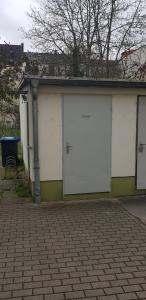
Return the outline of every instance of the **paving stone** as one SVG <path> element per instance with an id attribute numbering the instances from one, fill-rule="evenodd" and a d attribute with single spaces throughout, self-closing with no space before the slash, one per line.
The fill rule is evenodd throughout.
<path id="1" fill-rule="evenodd" d="M 67 273 L 59 273 L 57 274 L 52 274 L 52 279 L 63 279 L 61 280 L 69 278 L 69 274 Z M 71 275 L 71 274 L 70 273 L 70 275 Z M 75 275 L 75 277 L 76 277 L 76 276 Z M 50 277 L 50 279 L 51 279 L 51 278 Z"/>
<path id="2" fill-rule="evenodd" d="M 146 279 L 144 278 L 130 278 L 132 279 L 128 279 L 128 280 L 131 285 L 136 284 L 146 283 Z"/>
<path id="3" fill-rule="evenodd" d="M 55 294 L 56 293 L 63 293 L 72 291 L 72 286 L 70 285 L 65 285 L 67 286 L 63 285 L 62 286 L 58 286 L 57 288 L 57 286 L 53 288 Z"/>
<path id="4" fill-rule="evenodd" d="M 17 290 L 12 292 L 13 297 L 21 297 L 28 296 L 32 295 L 32 289 L 24 289 L 26 290 L 23 289 L 21 290 Z"/>
<path id="5" fill-rule="evenodd" d="M 103 288 L 110 287 L 111 286 L 109 281 L 100 281 L 96 282 L 92 282 L 92 286 L 94 289 Z"/>
<path id="6" fill-rule="evenodd" d="M 135 277 L 134 276 L 134 274 L 132 273 L 120 273 L 122 274 L 117 274 L 117 278 L 120 279 L 127 279 Z"/>
<path id="7" fill-rule="evenodd" d="M 98 277 L 96 276 L 85 276 L 87 277 L 82 277 L 80 278 L 82 283 L 87 283 L 94 282 L 98 281 Z"/>
<path id="8" fill-rule="evenodd" d="M 28 282 L 31 282 L 32 281 L 32 277 L 31 276 L 27 277 L 25 276 L 24 278 L 23 276 L 21 277 L 14 278 L 14 283 Z"/>
<path id="9" fill-rule="evenodd" d="M 141 262 L 137 261 L 129 261 L 125 263 L 127 264 L 125 265 L 130 266 L 141 266 Z"/>
<path id="10" fill-rule="evenodd" d="M 87 276 L 87 273 L 85 271 L 77 271 L 79 272 L 74 272 L 70 273 L 70 277 L 82 277 L 85 276 L 83 277 Z"/>
<path id="11" fill-rule="evenodd" d="M 22 283 L 15 283 L 13 284 L 8 284 L 3 286 L 3 290 L 5 291 L 9 291 L 18 290 L 22 289 Z"/>
<path id="12" fill-rule="evenodd" d="M 40 275 L 38 276 L 33 276 L 33 281 L 37 281 L 38 283 L 38 281 L 51 280 L 51 276 L 49 275 Z"/>
<path id="13" fill-rule="evenodd" d="M 115 274 L 122 273 L 121 269 L 119 268 L 108 268 L 110 269 L 106 269 L 105 272 L 107 274 Z"/>
<path id="14" fill-rule="evenodd" d="M 97 269 L 101 270 L 104 269 L 102 270 L 110 268 L 109 264 L 95 264 L 94 267 L 94 269 Z"/>
<path id="15" fill-rule="evenodd" d="M 93 270 L 93 266 L 91 265 L 83 265 L 85 266 L 80 265 L 82 266 L 77 266 L 77 270 L 80 271 L 89 271 Z"/>
<path id="16" fill-rule="evenodd" d="M 40 275 L 40 270 L 32 270 L 30 271 L 24 271 L 23 275 L 24 273 L 24 276 L 28 277 L 26 276 L 35 276 Z"/>
<path id="17" fill-rule="evenodd" d="M 123 286 L 124 291 L 127 292 L 132 292 L 141 291 L 142 289 L 140 285 L 126 285 L 128 286 Z"/>
<path id="18" fill-rule="evenodd" d="M 127 293 L 119 295 L 118 294 L 118 299 L 121 300 L 131 300 L 138 299 L 137 295 L 134 293 Z"/>
<path id="19" fill-rule="evenodd" d="M 73 299 L 84 298 L 84 296 L 85 296 L 83 291 L 75 291 L 73 292 L 69 292 L 65 294 L 66 299 Z"/>
<path id="20" fill-rule="evenodd" d="M 104 291 L 106 295 L 110 295 L 110 294 L 114 295 L 115 293 L 115 295 L 121 293 L 123 293 L 124 292 L 122 288 L 120 287 L 114 287 L 110 288 L 104 288 Z"/>
<path id="21" fill-rule="evenodd" d="M 127 279 L 122 279 L 120 280 L 110 281 L 110 284 L 113 286 L 121 286 L 128 285 L 129 284 Z"/>
<path id="22" fill-rule="evenodd" d="M 126 272 L 126 273 L 130 272 L 134 272 L 138 271 L 137 267 L 135 266 L 131 266 L 122 268 L 121 267 L 122 271 L 122 272 Z"/>
<path id="23" fill-rule="evenodd" d="M 5 278 L 12 278 L 19 277 L 19 278 L 23 276 L 22 272 L 8 272 L 10 273 L 5 273 Z"/>
<path id="24" fill-rule="evenodd" d="M 99 296 L 104 295 L 104 293 L 103 289 L 94 289 L 90 290 L 85 290 L 85 293 L 87 297 L 91 296 L 89 297 L 97 296 L 95 297 Z"/>
<path id="25" fill-rule="evenodd" d="M 138 297 L 141 299 L 146 299 L 146 291 L 140 291 L 142 292 L 137 292 Z"/>
<path id="26" fill-rule="evenodd" d="M 104 276 L 99 276 L 99 278 L 101 281 L 105 281 L 110 280 L 108 281 L 114 280 L 117 278 L 113 275 L 102 275 Z"/>
<path id="27" fill-rule="evenodd" d="M 13 282 L 13 278 L 8 278 L 6 279 L 4 278 L 0 280 L 0 284 L 3 285 L 12 284 Z"/>
<path id="28" fill-rule="evenodd" d="M 48 281 L 43 281 L 42 283 L 44 287 L 50 287 L 48 286 L 53 287 L 58 286 L 62 284 L 61 281 L 62 280 L 50 280 Z M 68 282 L 67 284 L 69 284 Z"/>
<path id="29" fill-rule="evenodd" d="M 96 275 L 94 276 L 100 275 L 104 275 L 104 271 L 102 270 L 93 270 L 91 271 L 87 271 L 87 272 L 89 276 L 93 276 Z"/>
<path id="30" fill-rule="evenodd" d="M 4 299 L 12 297 L 11 296 L 11 292 L 9 291 L 2 292 L 1 290 L 0 295 L 0 299 Z"/>
<path id="31" fill-rule="evenodd" d="M 67 285 L 70 284 L 68 285 L 73 284 L 79 284 L 80 283 L 80 279 L 78 278 L 71 278 L 67 279 L 63 279 L 62 281 L 63 285 Z"/>
<path id="32" fill-rule="evenodd" d="M 41 294 L 39 295 L 48 294 L 54 293 L 53 292 L 51 287 L 43 287 L 41 288 L 35 288 L 34 287 L 33 292 L 34 295 L 38 295 Z"/>
<path id="33" fill-rule="evenodd" d="M 134 272 L 134 276 L 137 277 L 146 277 L 146 271 L 142 271 L 138 272 Z"/>
<path id="34" fill-rule="evenodd" d="M 77 284 L 73 285 L 73 289 L 76 290 L 85 290 L 93 288 L 92 287 L 90 283 L 79 283 L 81 284 Z"/>
<path id="35" fill-rule="evenodd" d="M 24 289 L 26 289 L 33 288 L 31 289 L 36 288 L 42 287 L 42 282 L 41 281 L 37 282 L 38 281 L 34 282 L 36 281 L 32 281 L 30 282 L 24 283 L 23 287 L 24 285 Z"/>

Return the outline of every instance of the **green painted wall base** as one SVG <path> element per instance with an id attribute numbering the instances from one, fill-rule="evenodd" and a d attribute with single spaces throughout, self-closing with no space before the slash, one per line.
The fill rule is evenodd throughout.
<path id="1" fill-rule="evenodd" d="M 49 200 L 54 201 L 54 200 L 58 201 L 63 199 L 63 182 L 61 181 L 50 181 L 46 182 L 41 182 L 41 200 L 43 201 L 47 201 Z"/>
<path id="2" fill-rule="evenodd" d="M 141 194 L 146 194 L 146 190 L 139 190 L 141 191 L 136 190 L 135 179 L 135 177 L 120 177 L 116 178 L 112 178 L 111 188 L 111 192 L 103 193 L 83 194 L 67 195 L 63 195 L 63 181 L 49 181 L 41 182 L 41 200 L 44 201 L 51 201 L 70 200 L 87 200 L 91 199 L 108 198 L 120 196 L 125 196 Z"/>
<path id="3" fill-rule="evenodd" d="M 119 196 L 132 195 L 136 193 L 136 189 L 135 188 L 136 186 L 135 181 L 135 177 L 115 177 L 117 178 L 112 178 L 112 195 L 117 196 Z"/>

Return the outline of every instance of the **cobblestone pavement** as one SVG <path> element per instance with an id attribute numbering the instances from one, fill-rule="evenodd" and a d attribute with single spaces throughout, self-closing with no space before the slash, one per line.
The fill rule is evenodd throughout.
<path id="1" fill-rule="evenodd" d="M 10 192 L 7 192 L 0 205 L 0 299 L 31 300 L 71 300 L 69 299 L 109 300 L 146 299 L 146 226 L 137 219 L 131 215 L 117 203 L 110 201 L 85 202 L 55 205 L 44 205 L 37 207 L 25 200 L 15 198 Z"/>

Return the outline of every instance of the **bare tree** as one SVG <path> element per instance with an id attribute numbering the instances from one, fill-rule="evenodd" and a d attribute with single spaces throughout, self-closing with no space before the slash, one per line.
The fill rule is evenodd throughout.
<path id="1" fill-rule="evenodd" d="M 144 0 L 88 0 L 36 0 L 37 5 L 31 8 L 28 14 L 31 21 L 31 28 L 26 34 L 27 37 L 33 41 L 35 45 L 42 50 L 47 52 L 56 50 L 66 55 L 70 59 L 70 63 L 72 66 L 72 75 L 76 76 L 80 76 L 81 65 L 84 66 L 85 72 L 85 76 L 99 77 L 113 77 L 114 70 L 111 60 L 115 60 L 115 65 L 119 61 L 121 54 L 127 47 L 140 46 L 145 42 L 145 34 L 146 22 L 145 5 Z"/>

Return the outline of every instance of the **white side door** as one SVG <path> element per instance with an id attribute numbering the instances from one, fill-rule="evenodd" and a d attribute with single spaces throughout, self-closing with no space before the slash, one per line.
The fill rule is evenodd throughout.
<path id="1" fill-rule="evenodd" d="M 146 189 L 146 96 L 141 96 L 139 97 L 138 106 L 138 130 L 137 149 L 137 189 Z"/>
<path id="2" fill-rule="evenodd" d="M 96 193 L 97 192 L 107 192 L 111 190 L 111 148 L 112 114 L 111 106 L 112 102 L 111 96 L 75 95 L 66 95 L 64 98 L 64 171 L 64 194 Z"/>

